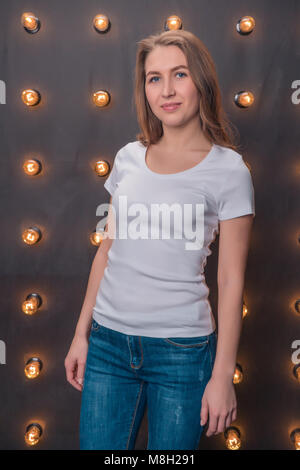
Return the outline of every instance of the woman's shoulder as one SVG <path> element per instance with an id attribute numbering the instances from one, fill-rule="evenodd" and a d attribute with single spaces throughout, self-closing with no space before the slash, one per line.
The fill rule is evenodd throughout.
<path id="1" fill-rule="evenodd" d="M 118 149 L 115 156 L 115 162 L 118 169 L 128 166 L 128 162 L 134 163 L 136 160 L 136 162 L 140 160 L 141 151 L 144 147 L 145 148 L 141 142 L 137 141 L 130 141 Z"/>
<path id="2" fill-rule="evenodd" d="M 243 155 L 234 149 L 216 144 L 215 145 L 216 153 L 215 151 L 216 159 L 217 163 L 223 168 L 232 169 L 240 165 L 246 164 L 245 163 L 243 157 Z"/>
<path id="3" fill-rule="evenodd" d="M 129 151 L 129 153 L 136 150 L 139 150 L 146 147 L 140 141 L 136 140 L 137 141 L 131 141 L 126 144 L 119 149 L 118 154 L 119 152 L 123 154 L 127 152 L 128 153 Z"/>

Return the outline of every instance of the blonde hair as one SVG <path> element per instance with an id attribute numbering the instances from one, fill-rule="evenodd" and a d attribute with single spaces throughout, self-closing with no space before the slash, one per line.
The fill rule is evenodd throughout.
<path id="1" fill-rule="evenodd" d="M 152 35 L 138 42 L 138 47 L 136 57 L 134 99 L 136 109 L 137 117 L 141 132 L 135 136 L 143 145 L 155 144 L 160 139 L 163 134 L 163 129 L 161 121 L 154 115 L 148 103 L 145 92 L 145 61 L 148 54 L 157 46 L 165 46 L 174 45 L 179 47 L 185 55 L 191 76 L 195 85 L 200 93 L 199 114 L 201 127 L 205 136 L 210 142 L 237 150 L 237 146 L 234 133 L 235 127 L 228 119 L 222 106 L 222 100 L 215 67 L 213 60 L 208 50 L 201 40 L 191 32 L 184 30 L 172 30 Z"/>

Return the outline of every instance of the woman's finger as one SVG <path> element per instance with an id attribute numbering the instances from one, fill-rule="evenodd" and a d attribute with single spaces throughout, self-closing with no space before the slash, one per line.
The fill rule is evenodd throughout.
<path id="1" fill-rule="evenodd" d="M 78 390 L 81 391 L 81 385 L 76 382 L 75 377 L 77 367 L 77 363 L 76 360 L 73 360 L 70 364 L 70 362 L 66 364 L 65 365 L 67 381 Z"/>
<path id="2" fill-rule="evenodd" d="M 84 378 L 85 364 L 86 363 L 78 363 L 77 371 L 76 375 L 76 379 L 79 384 L 82 385 L 83 385 Z"/>

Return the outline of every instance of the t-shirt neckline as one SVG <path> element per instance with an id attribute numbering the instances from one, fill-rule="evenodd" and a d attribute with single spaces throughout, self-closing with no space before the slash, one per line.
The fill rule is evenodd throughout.
<path id="1" fill-rule="evenodd" d="M 149 146 L 144 146 L 139 140 L 138 142 L 142 149 L 142 165 L 146 172 L 150 174 L 155 177 L 162 178 L 175 178 L 180 177 L 180 176 L 189 174 L 205 167 L 208 162 L 211 158 L 216 148 L 216 144 L 213 143 L 211 148 L 203 160 L 202 160 L 194 166 L 181 172 L 163 174 L 152 171 L 147 165 L 146 162 L 146 154 L 148 147 Z"/>

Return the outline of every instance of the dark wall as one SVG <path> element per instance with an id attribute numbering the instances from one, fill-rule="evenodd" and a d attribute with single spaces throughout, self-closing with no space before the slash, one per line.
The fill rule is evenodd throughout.
<path id="1" fill-rule="evenodd" d="M 6 103 L 0 104 L 1 142 L 0 146 L 1 293 L 0 339 L 6 344 L 6 363 L 0 365 L 0 449 L 29 449 L 24 440 L 25 427 L 32 421 L 39 421 L 45 427 L 42 439 L 33 449 L 78 449 L 80 393 L 66 381 L 64 364 L 84 298 L 90 267 L 97 248 L 88 239 L 99 220 L 95 209 L 100 203 L 109 201 L 109 195 L 103 186 L 105 179 L 94 174 L 93 165 L 96 160 L 105 158 L 112 164 L 117 150 L 130 141 L 136 140 L 138 129 L 132 97 L 136 44 L 141 38 L 163 30 L 164 19 L 174 13 L 182 18 L 184 28 L 198 35 L 208 47 L 216 63 L 225 109 L 240 132 L 244 159 L 250 164 L 255 190 L 256 212 L 245 280 L 245 300 L 250 313 L 244 320 L 237 361 L 244 368 L 244 381 L 236 386 L 238 416 L 234 423 L 242 432 L 242 449 L 293 449 L 289 434 L 295 427 L 300 427 L 299 384 L 293 375 L 292 343 L 299 338 L 299 316 L 293 305 L 299 297 L 299 101 L 292 85 L 297 79 L 299 88 L 300 3 L 295 0 L 228 0 L 150 1 L 145 0 L 83 1 L 33 0 L 26 2 L 11 0 L 0 4 L 0 79 L 6 83 Z M 207 264 L 207 277 L 214 314 L 217 320 L 217 295 L 216 276 L 218 239 Z M 29 317 L 22 312 L 22 303 L 29 292 L 40 292 L 44 302 L 38 314 Z M 26 359 L 36 354 L 43 360 L 44 368 L 38 380 L 28 380 L 23 373 Z M 38 34 L 27 34 L 19 22 L 23 11 L 32 11 L 41 19 L 42 27 Z M 23 230 L 30 225 L 38 225 L 44 233 L 41 242 L 34 246 L 25 246 L 21 237 Z M 235 24 L 242 15 L 252 15 L 256 20 L 256 29 L 248 36 L 240 36 L 235 29 Z M 254 93 L 255 101 L 250 109 L 239 109 L 233 102 L 234 93 L 247 88 Z M 35 178 L 28 177 L 21 169 L 26 157 L 37 157 L 43 164 L 43 173 Z M 31 108 L 24 105 L 19 95 L 24 88 L 37 88 L 43 96 L 40 105 Z M 92 18 L 99 13 L 108 14 L 112 24 L 111 30 L 102 36 L 92 28 Z M 113 99 L 107 108 L 98 108 L 91 103 L 92 92 L 103 88 L 110 91 Z M 223 433 L 209 438 L 203 435 L 199 449 L 225 449 Z M 138 449 L 147 448 L 147 420 L 145 415 L 136 443 Z"/>

